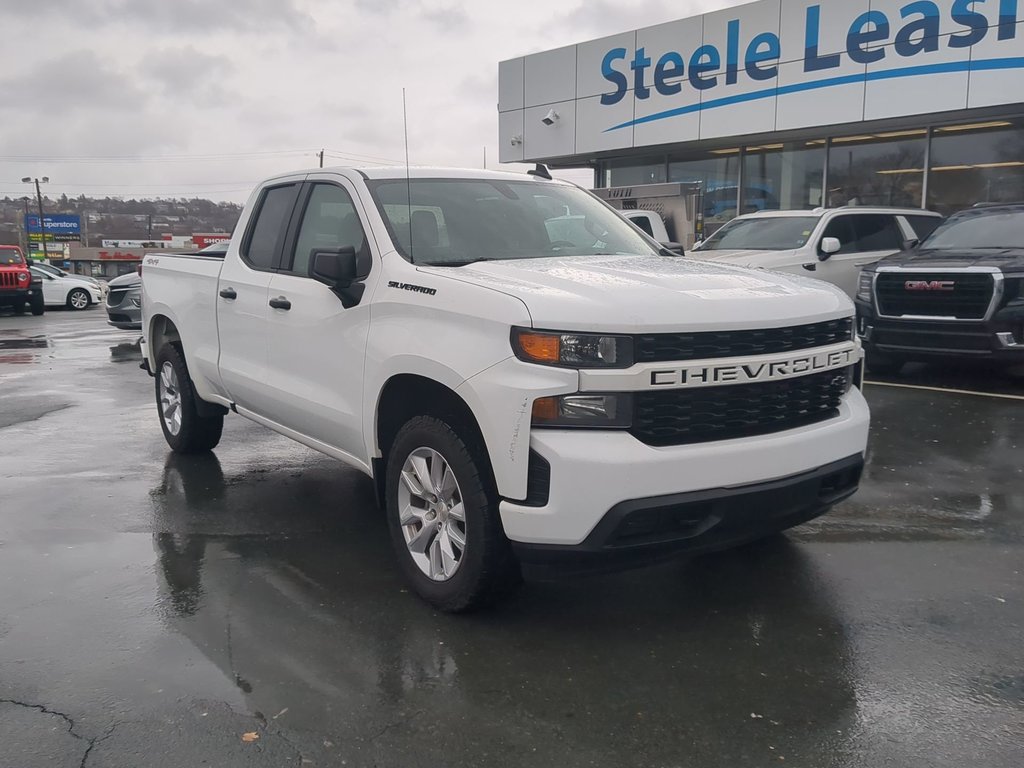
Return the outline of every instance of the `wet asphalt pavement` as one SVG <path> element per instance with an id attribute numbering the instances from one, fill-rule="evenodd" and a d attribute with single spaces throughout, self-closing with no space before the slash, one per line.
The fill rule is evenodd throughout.
<path id="1" fill-rule="evenodd" d="M 767 766 L 1021 766 L 1024 747 L 1024 400 L 868 385 L 875 422 L 863 490 L 828 516 L 789 534 L 742 550 L 620 574 L 528 582 L 510 602 L 467 618 L 438 614 L 405 590 L 393 562 L 385 522 L 373 507 L 370 481 L 328 459 L 233 415 L 215 455 L 186 460 L 169 455 L 158 426 L 151 381 L 139 368 L 134 334 L 107 328 L 102 309 L 47 313 L 43 318 L 0 316 L 0 767 L 56 766 Z M 897 382 L 1024 395 L 1024 378 L 986 371 L 915 368 Z"/>

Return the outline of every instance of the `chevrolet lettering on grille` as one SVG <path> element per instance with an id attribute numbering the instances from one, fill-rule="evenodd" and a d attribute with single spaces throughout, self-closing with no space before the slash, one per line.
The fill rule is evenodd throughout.
<path id="1" fill-rule="evenodd" d="M 677 368 L 650 371 L 650 386 L 679 388 L 692 387 L 702 387 L 718 384 L 733 384 L 772 381 L 802 376 L 816 372 L 846 367 L 858 363 L 860 351 L 852 346 L 848 348 L 794 356 L 790 358 L 717 365 L 696 365 Z"/>
<path id="2" fill-rule="evenodd" d="M 905 290 L 910 291 L 953 291 L 955 288 L 955 281 L 949 280 L 934 280 L 930 281 L 920 280 L 909 280 L 904 283 Z"/>

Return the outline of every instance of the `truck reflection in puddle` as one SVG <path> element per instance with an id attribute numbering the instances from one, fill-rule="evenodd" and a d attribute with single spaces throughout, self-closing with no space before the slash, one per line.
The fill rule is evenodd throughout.
<path id="1" fill-rule="evenodd" d="M 782 538 L 729 553 L 631 573 L 547 582 L 492 611 L 459 618 L 436 613 L 407 591 L 394 566 L 385 520 L 372 506 L 372 487 L 357 474 L 322 460 L 296 478 L 295 465 L 226 475 L 215 455 L 168 458 L 161 484 L 151 492 L 160 612 L 169 628 L 184 635 L 243 691 L 250 709 L 270 714 L 288 708 L 288 726 L 323 732 L 349 749 L 348 759 L 377 759 L 372 735 L 387 729 L 389 748 L 431 764 L 455 764 L 461 748 L 478 755 L 483 748 L 526 750 L 541 763 L 570 752 L 581 762 L 609 763 L 642 747 L 655 763 L 675 761 L 681 754 L 709 758 L 704 764 L 744 764 L 744 755 L 784 739 L 791 758 L 832 751 L 857 722 L 850 646 L 831 589 L 809 554 Z M 775 723 L 727 744 L 700 738 L 701 730 L 750 720 L 750 711 L 766 714 Z M 474 735 L 466 741 L 434 738 L 437 711 Z"/>

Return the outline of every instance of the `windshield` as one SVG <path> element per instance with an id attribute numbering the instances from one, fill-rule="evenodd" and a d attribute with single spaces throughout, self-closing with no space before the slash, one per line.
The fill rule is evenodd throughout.
<path id="1" fill-rule="evenodd" d="M 806 244 L 819 220 L 816 216 L 782 216 L 744 219 L 735 219 L 724 226 L 700 244 L 699 251 L 718 250 L 786 250 L 800 248 Z"/>
<path id="2" fill-rule="evenodd" d="M 621 217 L 585 191 L 575 187 L 535 181 L 507 181 L 472 179 L 412 179 L 410 191 L 404 178 L 368 182 L 371 192 L 397 250 L 416 264 L 457 266 L 477 261 L 542 257 L 611 254 L 658 255 L 658 250 Z"/>
<path id="3" fill-rule="evenodd" d="M 940 226 L 922 243 L 921 248 L 931 250 L 1001 249 L 1019 248 L 1024 241 L 1024 210 L 993 210 L 987 211 L 982 209 L 964 212 L 947 220 Z"/>
<path id="4" fill-rule="evenodd" d="M 21 265 L 25 263 L 23 258 L 19 251 L 12 249 L 0 249 L 0 266 L 10 266 Z"/>

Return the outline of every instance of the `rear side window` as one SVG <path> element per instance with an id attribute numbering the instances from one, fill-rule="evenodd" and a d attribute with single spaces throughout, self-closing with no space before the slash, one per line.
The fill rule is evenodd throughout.
<path id="1" fill-rule="evenodd" d="M 629 220 L 649 236 L 653 237 L 653 229 L 650 220 L 645 217 L 630 217 Z"/>
<path id="2" fill-rule="evenodd" d="M 241 250 L 242 256 L 249 265 L 257 269 L 268 270 L 273 267 L 275 258 L 294 204 L 298 185 L 291 184 L 270 188 L 264 191 L 255 214 L 255 218 Z"/>
<path id="3" fill-rule="evenodd" d="M 939 216 L 920 216 L 908 215 L 904 217 L 910 225 L 918 239 L 923 241 L 927 237 L 943 222 L 943 218 Z"/>
<path id="4" fill-rule="evenodd" d="M 838 215 L 827 226 L 822 237 L 834 237 L 840 240 L 841 246 L 839 253 L 855 253 L 888 250 L 899 250 L 903 244 L 903 237 L 895 216 L 879 214 Z"/>

